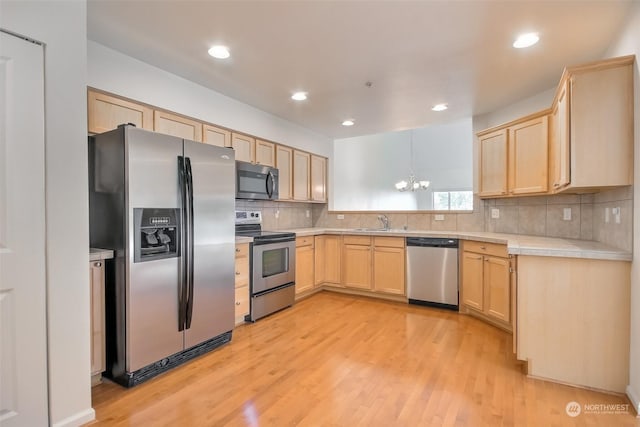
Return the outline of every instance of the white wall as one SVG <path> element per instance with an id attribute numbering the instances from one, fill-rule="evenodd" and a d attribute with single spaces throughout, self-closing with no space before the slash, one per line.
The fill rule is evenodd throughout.
<path id="1" fill-rule="evenodd" d="M 0 27 L 45 43 L 45 124 L 46 210 L 47 241 L 46 246 L 47 268 L 48 350 L 50 421 L 54 425 L 79 425 L 94 418 L 94 413 L 91 407 L 90 376 L 89 308 L 87 159 L 86 98 L 86 2 L 82 0 L 66 1 L 0 1 Z"/>
<path id="2" fill-rule="evenodd" d="M 88 41 L 88 85 L 162 108 L 202 120 L 322 155 L 331 158 L 332 143 L 331 139 L 214 91 L 92 41 Z"/>
<path id="3" fill-rule="evenodd" d="M 371 210 L 433 210 L 432 191 L 446 191 L 472 189 L 472 151 L 473 139 L 471 117 L 446 124 L 428 126 L 416 129 L 339 139 L 334 141 L 334 162 L 333 177 L 335 184 L 329 206 L 331 210 L 342 211 Z M 428 191 L 399 193 L 394 187 L 395 182 L 408 178 L 411 167 L 418 179 L 429 180 L 431 184 Z M 410 147 L 413 134 L 413 154 Z"/>
<path id="4" fill-rule="evenodd" d="M 634 175 L 633 244 L 633 255 L 631 285 L 631 309 L 630 374 L 629 385 L 627 389 L 627 394 L 638 412 L 640 412 L 640 204 L 640 75 L 638 61 L 640 57 L 640 2 L 636 2 L 633 13 L 629 15 L 627 23 L 621 31 L 619 38 L 609 49 L 605 57 L 612 57 L 635 54 L 636 60 L 634 67 L 634 89 L 635 109 L 634 124 L 635 128 L 634 145 L 634 157 L 635 171 Z"/>

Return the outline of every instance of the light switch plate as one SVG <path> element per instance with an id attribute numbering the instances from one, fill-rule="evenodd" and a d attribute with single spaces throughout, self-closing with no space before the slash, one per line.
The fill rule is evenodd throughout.
<path id="1" fill-rule="evenodd" d="M 305 212 L 306 216 L 306 218 L 310 218 L 310 210 L 306 210 Z"/>
<path id="2" fill-rule="evenodd" d="M 491 218 L 494 219 L 499 219 L 500 216 L 500 212 L 498 208 L 492 208 L 491 211 Z"/>
<path id="3" fill-rule="evenodd" d="M 612 213 L 616 224 L 620 224 L 621 222 L 621 211 L 620 207 L 616 207 L 612 208 Z"/>
<path id="4" fill-rule="evenodd" d="M 444 219 L 444 214 L 435 214 L 434 219 L 434 220 L 439 221 L 444 221 L 445 217 Z"/>
<path id="5" fill-rule="evenodd" d="M 279 210 L 276 210 L 274 214 L 276 219 L 280 218 L 279 217 Z"/>
<path id="6" fill-rule="evenodd" d="M 570 207 L 568 208 L 564 208 L 563 211 L 563 220 L 568 221 L 570 221 L 572 217 L 572 211 Z"/>
<path id="7" fill-rule="evenodd" d="M 336 218 L 339 220 L 344 220 L 344 214 L 337 214 Z"/>

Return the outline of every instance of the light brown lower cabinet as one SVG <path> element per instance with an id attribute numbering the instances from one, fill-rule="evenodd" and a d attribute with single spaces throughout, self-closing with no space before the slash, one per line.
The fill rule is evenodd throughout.
<path id="1" fill-rule="evenodd" d="M 367 236 L 353 236 L 347 235 L 343 237 L 342 260 L 343 269 L 342 272 L 342 283 L 345 287 L 368 290 L 372 290 L 372 260 L 371 237 Z"/>
<path id="2" fill-rule="evenodd" d="M 298 237 L 296 240 L 296 265 L 295 292 L 297 296 L 313 289 L 315 284 L 314 277 L 314 259 L 315 255 L 314 246 L 314 236 L 308 237 Z"/>
<path id="3" fill-rule="evenodd" d="M 512 311 L 512 283 L 512 259 L 507 254 L 507 250 L 505 245 L 475 242 L 463 242 L 461 278 L 462 300 L 463 306 L 474 314 L 480 315 L 495 324 L 507 330 L 512 331 L 515 317 Z"/>
<path id="4" fill-rule="evenodd" d="M 405 238 L 391 237 L 374 237 L 373 274 L 373 291 L 401 295 L 405 294 L 405 270 Z"/>
<path id="5" fill-rule="evenodd" d="M 249 314 L 249 243 L 242 243 L 240 244 L 236 244 L 235 261 L 235 325 L 242 324 L 245 320 L 245 315 Z"/>
<path id="6" fill-rule="evenodd" d="M 90 319 L 91 341 L 91 368 L 92 384 L 96 384 L 100 382 L 101 373 L 106 369 L 105 356 L 105 295 L 104 261 L 92 261 L 89 263 L 90 275 L 90 299 L 91 315 Z"/>

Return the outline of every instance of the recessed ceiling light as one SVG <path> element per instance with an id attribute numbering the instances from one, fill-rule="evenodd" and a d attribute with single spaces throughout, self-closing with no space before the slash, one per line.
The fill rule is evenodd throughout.
<path id="1" fill-rule="evenodd" d="M 225 46 L 219 45 L 215 45 L 217 46 L 212 46 L 208 51 L 209 55 L 210 55 L 215 58 L 220 59 L 225 59 L 230 57 L 230 53 L 228 48 Z"/>
<path id="2" fill-rule="evenodd" d="M 443 111 L 448 109 L 448 105 L 443 103 L 441 104 L 437 104 L 432 107 L 432 110 L 438 112 Z"/>
<path id="3" fill-rule="evenodd" d="M 293 100 L 302 101 L 307 99 L 307 93 L 305 92 L 295 92 L 291 97 Z"/>
<path id="4" fill-rule="evenodd" d="M 353 126 L 355 122 L 354 121 L 354 120 L 347 119 L 349 120 L 344 120 L 342 123 L 343 126 Z"/>
<path id="5" fill-rule="evenodd" d="M 516 40 L 514 41 L 513 46 L 515 48 L 524 48 L 529 47 L 535 44 L 539 41 L 539 37 L 538 33 L 526 33 L 518 36 Z"/>

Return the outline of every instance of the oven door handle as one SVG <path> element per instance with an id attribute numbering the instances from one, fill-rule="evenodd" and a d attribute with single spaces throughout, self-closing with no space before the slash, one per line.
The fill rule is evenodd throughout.
<path id="1" fill-rule="evenodd" d="M 287 237 L 269 237 L 269 239 L 267 240 L 258 240 L 254 239 L 253 245 L 256 246 L 271 244 L 277 243 L 290 242 L 295 242 L 295 238 Z"/>

